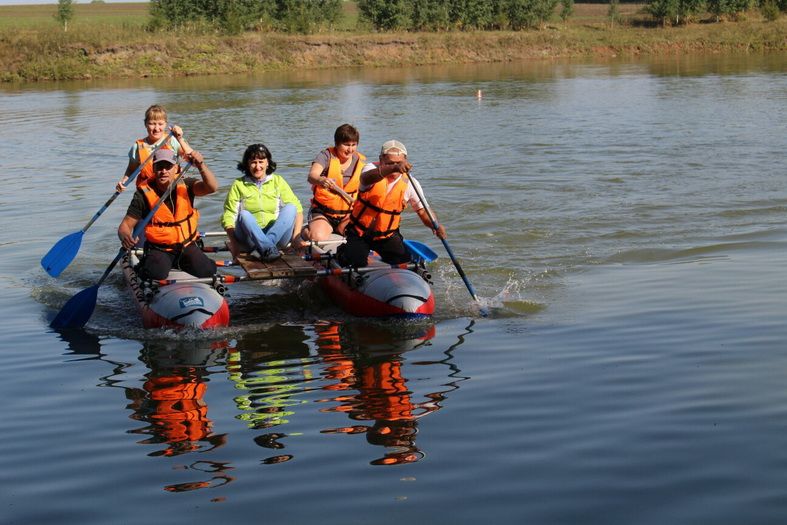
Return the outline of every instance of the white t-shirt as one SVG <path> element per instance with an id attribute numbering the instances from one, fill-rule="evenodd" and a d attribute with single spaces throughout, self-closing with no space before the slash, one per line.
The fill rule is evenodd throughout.
<path id="1" fill-rule="evenodd" d="M 404 195 L 404 201 L 416 212 L 428 206 L 427 201 L 422 202 L 418 195 L 424 195 L 419 182 L 411 175 L 410 175 Z M 368 163 L 363 167 L 362 174 L 377 168 L 377 163 Z M 358 191 L 366 191 L 372 186 L 364 186 L 362 183 Z M 395 179 L 394 183 L 390 183 L 388 186 L 389 191 L 393 188 L 395 182 L 397 182 L 403 175 Z M 415 188 L 412 186 L 416 186 L 418 193 L 417 193 Z"/>

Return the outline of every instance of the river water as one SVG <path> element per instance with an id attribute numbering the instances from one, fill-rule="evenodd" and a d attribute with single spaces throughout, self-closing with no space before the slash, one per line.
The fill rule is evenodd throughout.
<path id="1" fill-rule="evenodd" d="M 787 225 L 787 197 L 783 161 L 787 98 L 787 60 L 784 55 L 677 58 L 637 62 L 545 63 L 274 73 L 259 77 L 203 78 L 2 86 L 0 98 L 0 173 L 2 349 L 0 353 L 0 478 L 2 523 L 190 523 L 220 520 L 280 523 L 781 523 L 787 515 Z M 152 103 L 162 103 L 214 169 L 224 190 L 199 201 L 204 229 L 217 230 L 221 204 L 245 145 L 264 141 L 304 204 L 309 194 L 305 179 L 310 161 L 343 121 L 361 130 L 361 151 L 373 158 L 382 141 L 395 137 L 407 145 L 415 173 L 449 234 L 449 241 L 490 316 L 482 317 L 439 241 L 410 216 L 403 225 L 405 236 L 427 242 L 441 255 L 432 268 L 438 307 L 433 322 L 368 322 L 345 316 L 310 283 L 285 286 L 240 284 L 230 290 L 233 327 L 209 333 L 144 330 L 117 269 L 99 291 L 98 306 L 86 329 L 56 333 L 47 326 L 67 298 L 96 282 L 119 248 L 115 232 L 130 197 L 124 194 L 85 235 L 78 257 L 57 280 L 47 276 L 37 262 L 58 239 L 81 228 L 112 193 L 132 141 L 144 134 L 143 111 Z"/>

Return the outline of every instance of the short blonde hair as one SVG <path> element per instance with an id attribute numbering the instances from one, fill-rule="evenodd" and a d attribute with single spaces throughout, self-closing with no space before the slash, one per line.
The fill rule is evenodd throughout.
<path id="1" fill-rule="evenodd" d="M 145 111 L 145 123 L 155 120 L 162 119 L 166 122 L 168 121 L 167 113 L 163 106 L 159 105 L 152 105 Z"/>

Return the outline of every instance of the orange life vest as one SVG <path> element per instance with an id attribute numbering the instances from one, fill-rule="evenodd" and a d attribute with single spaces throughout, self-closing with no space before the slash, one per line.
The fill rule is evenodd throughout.
<path id="1" fill-rule="evenodd" d="M 389 183 L 386 177 L 373 185 L 369 190 L 360 193 L 354 204 L 351 214 L 350 221 L 355 228 L 359 235 L 376 240 L 388 238 L 399 229 L 401 212 L 404 208 L 404 195 L 407 188 L 407 180 L 401 176 L 395 183 L 394 187 L 389 192 Z"/>
<path id="2" fill-rule="evenodd" d="M 176 196 L 174 204 L 174 214 L 165 203 L 160 206 L 144 230 L 147 242 L 166 251 L 171 251 L 175 249 L 181 249 L 195 240 L 199 236 L 198 227 L 199 212 L 192 206 L 186 184 L 178 184 L 173 192 Z M 151 210 L 158 201 L 159 197 L 153 189 L 145 183 L 141 188 Z"/>
<path id="3" fill-rule="evenodd" d="M 154 178 L 153 165 L 152 160 L 141 169 L 136 179 L 136 188 L 140 187 Z M 136 141 L 137 149 L 137 154 L 140 165 L 144 163 L 150 155 L 152 150 L 147 140 L 143 138 Z M 159 149 L 171 149 L 168 139 Z"/>
<path id="4" fill-rule="evenodd" d="M 337 220 L 343 219 L 350 212 L 350 204 L 340 195 L 318 185 L 313 185 L 313 191 L 312 206 L 328 217 Z M 361 171 L 365 163 L 363 162 L 366 158 L 363 154 L 357 153 L 359 159 L 347 184 L 344 184 L 341 166 L 334 146 L 327 148 L 330 159 L 326 176 L 334 181 L 338 187 L 342 189 L 354 199 L 358 191 Z"/>

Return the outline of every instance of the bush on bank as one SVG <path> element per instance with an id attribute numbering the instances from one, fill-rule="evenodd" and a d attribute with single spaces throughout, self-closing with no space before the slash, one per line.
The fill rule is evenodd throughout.
<path id="1" fill-rule="evenodd" d="M 290 33 L 311 33 L 320 29 L 329 28 L 338 21 L 342 14 L 342 0 L 273 0 L 269 1 L 249 0 L 150 0 L 151 29 L 176 28 L 204 25 L 214 26 L 230 34 L 237 34 L 249 30 L 275 30 Z"/>

